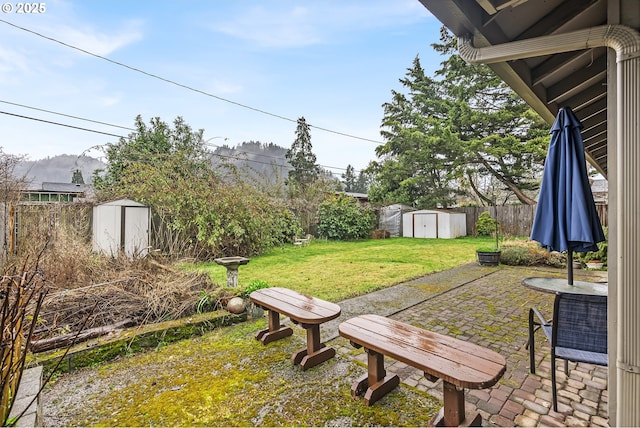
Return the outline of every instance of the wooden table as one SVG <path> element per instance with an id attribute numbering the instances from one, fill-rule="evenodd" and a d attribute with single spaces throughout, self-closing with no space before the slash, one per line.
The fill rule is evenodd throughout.
<path id="1" fill-rule="evenodd" d="M 369 406 L 400 384 L 398 375 L 388 376 L 384 368 L 384 355 L 388 356 L 423 371 L 425 376 L 430 380 L 442 379 L 444 392 L 443 397 L 444 406 L 430 422 L 430 426 L 480 426 L 482 421 L 479 414 L 466 416 L 465 411 L 464 388 L 479 389 L 491 387 L 502 377 L 506 369 L 506 360 L 500 354 L 472 343 L 425 330 L 388 318 L 376 315 L 361 315 L 339 324 L 339 334 L 350 341 L 357 348 L 364 347 L 368 358 L 368 373 L 352 384 L 352 395 L 356 398 L 364 393 L 365 403 Z"/>
<path id="2" fill-rule="evenodd" d="M 280 314 L 287 316 L 296 324 L 298 324 L 306 330 L 307 338 L 307 346 L 293 354 L 291 359 L 294 364 L 299 364 L 304 371 L 331 358 L 335 355 L 335 349 L 326 347 L 321 341 L 320 332 L 320 324 L 338 317 L 342 311 L 338 305 L 284 288 L 272 287 L 256 290 L 250 294 L 250 301 L 259 306 L 268 310 L 268 328 L 260 331 L 256 335 L 256 340 L 261 340 L 264 345 L 293 334 L 293 329 L 280 324 Z"/>

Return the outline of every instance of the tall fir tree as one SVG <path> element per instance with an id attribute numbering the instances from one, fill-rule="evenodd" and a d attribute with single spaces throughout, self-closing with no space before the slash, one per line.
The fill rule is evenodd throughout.
<path id="1" fill-rule="evenodd" d="M 303 189 L 317 180 L 320 174 L 320 168 L 316 163 L 316 157 L 312 150 L 311 138 L 309 128 L 304 117 L 301 117 L 297 120 L 296 137 L 291 147 L 287 151 L 285 155 L 293 169 L 289 171 L 287 184 L 298 185 Z"/>
<path id="2" fill-rule="evenodd" d="M 354 192 L 357 184 L 357 179 L 354 167 L 350 164 L 348 164 L 345 173 L 342 174 L 344 188 L 346 192 Z"/>
<path id="3" fill-rule="evenodd" d="M 487 66 L 467 64 L 457 53 L 457 41 L 446 29 L 441 28 L 441 43 L 433 45 L 434 49 L 446 57 L 437 73 L 449 105 L 447 123 L 464 150 L 464 156 L 457 158 L 455 175 L 466 188 L 472 192 L 486 205 L 493 204 L 499 198 L 506 200 L 509 194 L 514 195 L 522 204 L 534 204 L 535 200 L 527 193 L 533 193 L 539 186 L 538 176 L 542 169 L 548 142 L 548 125 Z"/>
<path id="4" fill-rule="evenodd" d="M 444 101 L 438 82 L 426 75 L 417 56 L 413 62 L 413 67 L 408 69 L 406 77 L 400 80 L 401 84 L 407 88 L 408 95 L 397 91 L 392 91 L 392 101 L 383 104 L 384 114 L 381 133 L 387 143 L 376 148 L 376 154 L 382 160 L 371 163 L 367 170 L 375 175 L 375 183 L 369 188 L 369 196 L 374 202 L 391 203 L 401 203 L 421 208 L 445 208 L 454 204 L 458 189 L 452 175 L 454 161 L 460 154 L 461 149 L 450 136 L 448 129 L 442 126 L 442 119 L 445 115 Z"/>
<path id="5" fill-rule="evenodd" d="M 441 43 L 433 45 L 434 49 L 446 57 L 433 78 L 426 76 L 417 56 L 401 82 L 407 93 L 392 91 L 392 100 L 383 105 L 384 111 L 381 134 L 387 142 L 375 149 L 380 161 L 371 163 L 367 170 L 375 174 L 375 183 L 368 193 L 371 199 L 378 202 L 402 203 L 422 208 L 446 207 L 455 204 L 458 195 L 469 194 L 485 205 L 494 203 L 497 197 L 507 198 L 514 194 L 521 203 L 530 204 L 534 202 L 527 192 L 535 190 L 538 184 L 537 175 L 542 167 L 546 151 L 546 128 L 542 120 L 487 67 L 467 64 L 456 53 L 456 41 L 444 27 L 441 31 Z"/>

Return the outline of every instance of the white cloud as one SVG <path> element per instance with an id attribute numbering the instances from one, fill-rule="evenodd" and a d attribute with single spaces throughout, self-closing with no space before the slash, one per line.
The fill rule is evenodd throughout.
<path id="1" fill-rule="evenodd" d="M 242 92 L 243 88 L 243 85 L 235 83 L 228 81 L 224 81 L 217 79 L 208 83 L 207 86 L 210 88 L 210 92 L 216 94 L 233 94 Z"/>
<path id="2" fill-rule="evenodd" d="M 99 105 L 106 107 L 110 107 L 116 105 L 120 103 L 122 99 L 122 94 L 112 94 L 114 95 L 107 96 L 103 96 L 99 98 Z"/>
<path id="3" fill-rule="evenodd" d="M 308 8 L 297 6 L 289 10 L 279 11 L 262 7 L 255 7 L 228 22 L 221 23 L 215 26 L 216 30 L 231 36 L 252 41 L 263 47 L 295 47 L 316 44 L 322 42 L 321 37 L 312 24 Z"/>
<path id="4" fill-rule="evenodd" d="M 0 47 L 0 73 L 7 73 L 7 77 L 10 77 L 10 73 L 15 72 L 23 72 L 28 70 L 27 60 L 25 56 L 21 53 L 16 50 L 7 49 L 1 46 Z"/>
<path id="5" fill-rule="evenodd" d="M 141 40 L 143 36 L 141 31 L 142 23 L 139 21 L 130 21 L 121 29 L 112 33 L 101 32 L 90 27 L 80 28 L 68 25 L 61 25 L 50 30 L 49 34 L 55 34 L 55 38 L 65 43 L 101 56 L 107 56 L 118 49 Z"/>
<path id="6" fill-rule="evenodd" d="M 258 6 L 243 10 L 236 16 L 223 18 L 213 25 L 213 29 L 233 37 L 250 41 L 261 47 L 274 48 L 300 47 L 328 43 L 340 39 L 346 34 L 361 30 L 407 25 L 424 19 L 430 15 L 425 8 L 415 0 L 343 1 L 323 1 L 299 3 L 283 2 L 276 2 L 268 7 Z"/>

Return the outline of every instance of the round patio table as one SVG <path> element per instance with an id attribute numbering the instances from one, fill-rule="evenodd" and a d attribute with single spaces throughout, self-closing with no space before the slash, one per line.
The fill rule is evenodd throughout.
<path id="1" fill-rule="evenodd" d="M 566 278 L 536 277 L 530 277 L 522 279 L 522 284 L 527 287 L 542 292 L 557 294 L 572 294 L 595 295 L 608 295 L 608 283 L 600 283 L 584 281 L 574 281 L 574 285 L 569 285 Z"/>

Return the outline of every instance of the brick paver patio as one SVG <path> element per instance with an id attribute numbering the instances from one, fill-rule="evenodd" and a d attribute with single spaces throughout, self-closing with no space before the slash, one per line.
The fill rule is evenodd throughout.
<path id="1" fill-rule="evenodd" d="M 540 334 L 536 346 L 536 375 L 529 374 L 528 350 L 526 349 L 528 308 L 535 305 L 548 315 L 552 313 L 553 295 L 530 290 L 521 285 L 522 278 L 529 276 L 562 276 L 564 271 L 555 269 L 529 269 L 503 266 L 490 273 L 435 295 L 420 303 L 391 315 L 395 319 L 484 346 L 502 354 L 507 360 L 507 370 L 503 378 L 491 389 L 470 391 L 466 393 L 468 410 L 477 409 L 487 425 L 498 426 L 608 426 L 608 413 L 607 368 L 585 364 L 569 364 L 569 377 L 565 376 L 563 370 L 558 370 L 558 413 L 551 409 L 551 394 L 549 348 L 544 335 Z M 413 386 L 441 399 L 442 395 L 441 381 L 431 383 L 418 371 L 403 363 L 387 360 L 387 371 L 399 374 L 403 383 Z M 603 281 L 607 279 L 602 272 L 578 271 L 575 279 Z M 413 283 L 418 288 L 429 284 L 429 276 Z M 356 357 L 366 362 L 366 355 L 361 353 Z M 345 346 L 344 353 L 352 349 Z"/>

